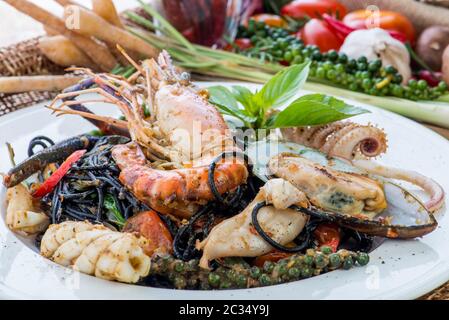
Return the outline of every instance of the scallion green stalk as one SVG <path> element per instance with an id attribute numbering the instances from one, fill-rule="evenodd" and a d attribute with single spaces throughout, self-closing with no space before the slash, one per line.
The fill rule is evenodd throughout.
<path id="1" fill-rule="evenodd" d="M 437 125 L 442 127 L 449 128 L 449 104 L 444 102 L 434 101 L 414 101 L 393 97 L 379 97 L 335 87 L 322 84 L 314 83 L 309 81 L 302 87 L 306 90 L 318 92 L 326 92 L 326 94 L 334 95 L 339 97 L 358 101 L 400 114 L 418 121 Z"/>

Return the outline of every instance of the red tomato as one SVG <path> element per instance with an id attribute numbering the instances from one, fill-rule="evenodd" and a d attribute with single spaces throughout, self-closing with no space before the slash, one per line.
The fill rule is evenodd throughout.
<path id="1" fill-rule="evenodd" d="M 341 18 L 345 16 L 347 12 L 346 7 L 341 4 L 335 0 L 296 0 L 282 7 L 281 14 L 287 16 L 291 17 L 295 19 L 310 18 L 319 18 L 325 13 Z"/>
<path id="2" fill-rule="evenodd" d="M 340 230 L 337 224 L 320 224 L 316 229 L 314 232 L 315 237 L 319 243 L 320 246 L 330 246 L 334 253 L 337 249 L 340 242 Z"/>
<path id="3" fill-rule="evenodd" d="M 305 44 L 310 45 L 314 45 L 318 46 L 321 52 L 326 52 L 333 49 L 338 51 L 343 43 L 343 39 L 338 36 L 329 26 L 325 21 L 320 20 L 316 19 L 312 19 L 298 32 L 297 36 L 303 40 Z"/>
<path id="4" fill-rule="evenodd" d="M 377 27 L 390 31 L 395 31 L 404 34 L 411 43 L 413 43 L 415 39 L 415 30 L 413 25 L 407 17 L 399 13 L 391 11 L 381 11 L 357 10 L 350 13 L 344 17 L 343 22 L 349 26 L 358 29 Z"/>
<path id="5" fill-rule="evenodd" d="M 287 22 L 284 19 L 277 15 L 273 14 L 258 14 L 253 16 L 249 19 L 252 19 L 258 22 L 263 22 L 267 25 L 271 27 L 276 27 L 283 28 L 287 26 Z"/>
<path id="6" fill-rule="evenodd" d="M 273 251 L 271 252 L 266 254 L 258 257 L 254 259 L 253 264 L 254 265 L 259 267 L 263 267 L 263 266 L 266 261 L 275 262 L 288 257 L 292 255 L 291 253 L 286 253 L 278 251 Z"/>
<path id="7" fill-rule="evenodd" d="M 137 233 L 138 235 L 142 236 L 148 240 L 148 244 L 144 248 L 145 253 L 150 256 L 156 251 L 168 253 L 172 252 L 172 247 L 173 239 L 168 229 L 155 211 L 146 211 L 133 216 L 128 219 L 123 229 L 123 232 Z"/>

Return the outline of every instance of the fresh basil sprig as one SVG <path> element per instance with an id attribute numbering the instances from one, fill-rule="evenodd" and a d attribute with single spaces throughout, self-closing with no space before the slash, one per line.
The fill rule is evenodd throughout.
<path id="1" fill-rule="evenodd" d="M 339 99 L 323 94 L 309 94 L 296 99 L 281 110 L 277 109 L 284 106 L 295 96 L 306 80 L 309 72 L 310 62 L 301 64 L 291 66 L 282 70 L 266 83 L 261 90 L 254 93 L 242 86 L 233 86 L 229 88 L 222 86 L 213 86 L 208 88 L 210 96 L 209 101 L 217 107 L 221 113 L 241 120 L 246 128 L 259 129 L 271 129 L 325 124 L 348 118 L 365 113 L 370 111 L 350 105 Z"/>

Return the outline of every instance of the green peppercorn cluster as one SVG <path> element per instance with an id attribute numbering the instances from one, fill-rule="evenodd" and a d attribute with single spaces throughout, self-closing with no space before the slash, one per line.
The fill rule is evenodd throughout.
<path id="1" fill-rule="evenodd" d="M 176 259 L 170 255 L 153 257 L 150 275 L 155 275 L 167 278 L 176 289 L 200 289 L 204 290 L 223 289 L 254 288 L 295 281 L 319 275 L 337 269 L 349 269 L 356 265 L 363 266 L 369 263 L 369 254 L 344 250 L 333 253 L 330 247 L 324 246 L 318 250 L 310 249 L 304 254 L 296 254 L 276 262 L 266 261 L 262 268 L 251 266 L 242 259 L 224 259 L 223 263 L 213 271 L 201 269 L 198 264 L 198 259 L 185 262 Z"/>
<path id="2" fill-rule="evenodd" d="M 311 61 L 311 67 L 309 77 L 314 80 L 331 83 L 350 90 L 377 96 L 393 96 L 413 100 L 433 100 L 445 93 L 448 89 L 446 83 L 442 80 L 437 87 L 430 87 L 425 80 L 410 80 L 406 86 L 402 84 L 403 78 L 393 66 L 382 66 L 381 60 L 368 61 L 366 57 L 361 56 L 358 60 L 348 58 L 346 54 L 332 50 L 322 54 L 316 45 L 305 45 L 300 39 L 290 34 L 286 29 L 270 27 L 263 23 L 250 20 L 247 27 L 240 26 L 238 38 L 250 38 L 253 47 L 245 50 L 237 50 L 244 55 L 272 62 L 280 62 L 286 64 L 299 64 L 305 61 Z"/>

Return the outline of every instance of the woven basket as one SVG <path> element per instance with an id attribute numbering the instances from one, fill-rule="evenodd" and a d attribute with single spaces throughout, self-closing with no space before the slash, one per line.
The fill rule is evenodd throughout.
<path id="1" fill-rule="evenodd" d="M 34 38 L 5 48 L 0 48 L 0 76 L 15 76 L 34 75 L 57 74 L 61 74 L 64 70 L 53 63 L 42 54 L 38 47 L 38 38 Z M 55 92 L 25 92 L 27 93 L 9 94 L 0 93 L 0 116 L 36 103 L 51 99 L 58 93 Z"/>
<path id="2" fill-rule="evenodd" d="M 15 76 L 57 74 L 64 74 L 64 69 L 49 60 L 40 50 L 38 46 L 39 37 L 28 40 L 4 48 L 0 48 L 0 76 Z M 0 93 L 0 116 L 34 104 L 54 98 L 58 92 L 25 92 L 27 93 L 7 94 Z M 140 8 L 130 10 L 148 19 L 152 18 L 143 10 Z M 137 26 L 122 13 L 121 16 L 127 25 Z"/>

